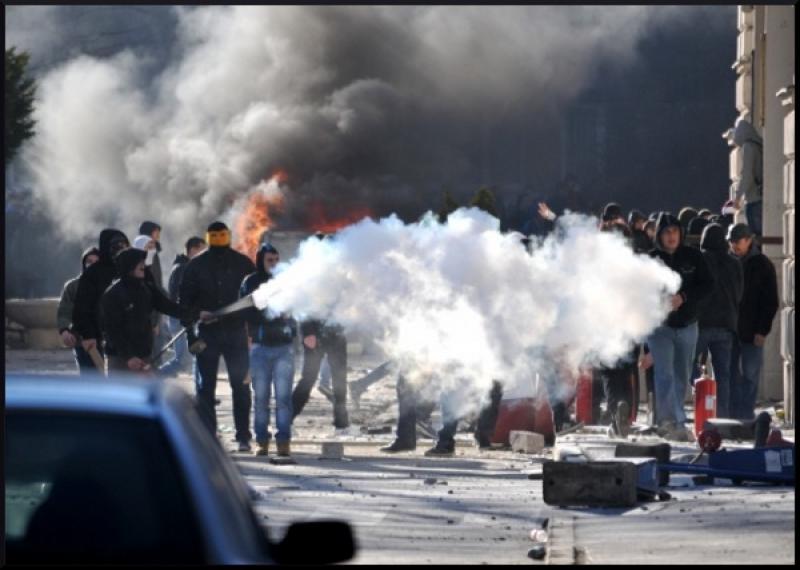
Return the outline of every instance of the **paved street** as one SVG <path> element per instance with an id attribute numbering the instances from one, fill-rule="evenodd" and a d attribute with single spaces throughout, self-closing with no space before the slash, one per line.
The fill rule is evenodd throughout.
<path id="1" fill-rule="evenodd" d="M 542 480 L 529 480 L 527 474 L 541 470 L 541 462 L 553 455 L 529 456 L 503 451 L 481 451 L 472 446 L 470 434 L 461 432 L 455 458 L 427 458 L 422 455 L 432 441 L 421 440 L 415 452 L 387 456 L 377 450 L 392 439 L 390 433 L 339 438 L 345 445 L 345 457 L 340 460 L 320 459 L 321 442 L 334 440 L 330 404 L 316 389 L 295 429 L 293 451 L 298 465 L 280 466 L 270 464 L 267 459 L 233 452 L 229 388 L 224 380 L 219 385 L 219 421 L 223 439 L 249 483 L 258 492 L 257 511 L 276 539 L 292 521 L 332 518 L 346 519 L 354 526 L 359 548 L 354 564 L 428 563 L 449 564 L 665 563 L 792 564 L 795 558 L 794 488 L 766 486 L 695 486 L 690 475 L 672 475 L 668 501 L 641 503 L 630 509 L 553 508 L 542 502 Z M 385 379 L 364 394 L 360 411 L 352 411 L 353 424 L 373 426 L 392 425 L 395 411 L 392 382 Z M 67 374 L 72 372 L 64 352 L 42 353 L 6 351 L 6 372 L 23 368 Z M 547 518 L 549 532 L 547 560 L 531 560 L 526 554 L 534 544 L 529 537 L 530 530 L 541 527 Z M 351 380 L 376 363 L 353 359 Z M 575 435 L 572 442 L 591 441 L 595 449 L 601 448 L 596 435 Z M 189 391 L 193 388 L 190 377 L 184 374 L 176 381 Z M 693 451 L 692 446 L 673 446 L 673 454 Z"/>

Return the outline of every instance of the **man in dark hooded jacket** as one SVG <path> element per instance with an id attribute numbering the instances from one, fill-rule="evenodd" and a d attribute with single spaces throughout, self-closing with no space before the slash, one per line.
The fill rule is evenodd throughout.
<path id="1" fill-rule="evenodd" d="M 81 337 L 81 346 L 87 353 L 96 350 L 102 352 L 102 328 L 100 320 L 100 304 L 102 295 L 117 275 L 117 271 L 113 259 L 116 254 L 131 246 L 125 234 L 117 229 L 108 228 L 101 231 L 98 242 L 99 260 L 84 271 L 79 280 L 72 317 L 73 329 L 77 336 Z"/>
<path id="2" fill-rule="evenodd" d="M 252 400 L 248 380 L 249 361 L 247 335 L 244 316 L 240 313 L 232 313 L 213 322 L 202 323 L 198 326 L 199 336 L 208 346 L 196 356 L 196 369 L 195 378 L 200 413 L 212 434 L 216 434 L 217 424 L 215 406 L 215 396 L 220 356 L 224 358 L 232 391 L 234 423 L 240 451 L 251 451 L 250 442 L 252 435 L 249 429 L 249 419 Z M 245 277 L 256 270 L 253 262 L 246 256 L 230 248 L 231 232 L 223 222 L 217 221 L 208 226 L 206 238 L 209 248 L 189 261 L 186 266 L 179 290 L 179 302 L 197 310 L 214 311 L 239 300 L 240 287 Z M 191 322 L 182 322 L 186 326 L 191 326 Z M 189 339 L 190 346 L 194 339 Z"/>
<path id="3" fill-rule="evenodd" d="M 665 437 L 679 441 L 691 438 L 684 425 L 686 417 L 683 407 L 687 384 L 690 379 L 698 334 L 698 312 L 701 304 L 713 290 L 714 279 L 701 252 L 683 244 L 684 235 L 681 223 L 673 214 L 664 212 L 659 216 L 656 227 L 655 248 L 649 252 L 651 256 L 661 260 L 666 266 L 679 274 L 681 278 L 680 289 L 670 299 L 672 309 L 665 322 L 650 334 L 647 342 L 653 361 L 655 385 L 656 415 L 655 419 Z"/>
<path id="4" fill-rule="evenodd" d="M 153 310 L 189 321 L 195 321 L 201 314 L 205 317 L 210 315 L 174 303 L 149 279 L 145 279 L 145 260 L 147 255 L 144 250 L 130 248 L 122 251 L 114 258 L 119 276 L 105 292 L 101 298 L 102 320 L 109 371 L 114 370 L 120 372 L 144 372 L 150 368 L 148 361 L 152 353 L 154 341 L 154 332 L 150 321 Z"/>
<path id="5" fill-rule="evenodd" d="M 95 247 L 89 247 L 83 253 L 81 259 L 81 273 L 76 277 L 66 282 L 63 288 L 57 311 L 57 322 L 60 335 L 65 346 L 72 348 L 78 368 L 80 374 L 87 374 L 97 372 L 92 359 L 78 342 L 72 328 L 72 316 L 80 275 L 89 267 L 99 260 L 100 251 Z"/>
<path id="6" fill-rule="evenodd" d="M 739 304 L 743 293 L 743 273 L 740 261 L 730 254 L 724 230 L 719 224 L 709 224 L 703 230 L 700 246 L 704 257 L 715 280 L 714 287 L 709 297 L 701 304 L 698 315 L 699 332 L 694 362 L 697 363 L 699 357 L 708 351 L 711 355 L 717 388 L 717 417 L 730 418 L 730 397 L 731 375 L 730 366 L 737 325 Z M 701 372 L 696 366 L 693 378 L 698 378 Z"/>

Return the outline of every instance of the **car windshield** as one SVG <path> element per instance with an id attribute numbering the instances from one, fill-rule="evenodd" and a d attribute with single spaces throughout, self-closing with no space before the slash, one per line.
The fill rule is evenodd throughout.
<path id="1" fill-rule="evenodd" d="M 205 560 L 203 541 L 178 463 L 158 423 L 151 419 L 72 413 L 54 414 L 42 412 L 8 410 L 6 415 L 5 500 L 6 553 L 9 562 L 50 562 L 199 563 Z"/>

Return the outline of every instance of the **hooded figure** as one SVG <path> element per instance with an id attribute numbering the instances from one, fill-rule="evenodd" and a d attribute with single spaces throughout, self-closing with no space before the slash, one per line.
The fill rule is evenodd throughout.
<path id="1" fill-rule="evenodd" d="M 743 292 L 743 270 L 740 261 L 729 253 L 729 249 L 722 226 L 713 223 L 706 226 L 703 232 L 700 245 L 702 253 L 715 280 L 714 287 L 711 294 L 701 306 L 698 314 L 699 332 L 695 358 L 695 364 L 703 353 L 709 351 L 712 359 L 715 378 L 717 385 L 717 416 L 722 417 L 730 417 L 730 409 L 731 361 L 737 326 L 739 307 Z M 693 378 L 700 377 L 701 370 L 696 367 Z"/>
<path id="2" fill-rule="evenodd" d="M 290 456 L 292 409 L 292 386 L 294 375 L 294 352 L 293 345 L 297 324 L 291 317 L 271 314 L 268 309 L 249 308 L 245 311 L 251 343 L 250 354 L 250 373 L 255 397 L 254 428 L 257 447 L 255 455 L 267 455 L 270 438 L 270 406 L 271 392 L 275 394 L 276 439 L 279 456 Z M 244 279 L 240 293 L 242 297 L 249 295 L 272 278 L 271 268 L 279 261 L 279 253 L 275 247 L 267 243 L 260 246 L 256 256 L 256 271 Z"/>
<path id="3" fill-rule="evenodd" d="M 200 312 L 177 305 L 170 300 L 145 277 L 144 267 L 139 268 L 146 258 L 146 254 L 142 249 L 130 248 L 120 252 L 115 259 L 117 270 L 120 277 L 106 290 L 101 299 L 102 315 L 102 322 L 106 344 L 105 348 L 109 361 L 109 369 L 124 371 L 139 371 L 152 354 L 154 338 L 151 320 L 151 315 L 154 310 L 186 320 L 195 320 Z"/>
<path id="4" fill-rule="evenodd" d="M 628 220 L 628 226 L 631 233 L 631 243 L 635 253 L 645 253 L 651 249 L 653 245 L 644 228 L 646 224 L 647 220 L 643 213 L 634 209 L 629 213 Z M 642 224 L 642 228 L 636 228 L 640 221 Z"/>
<path id="5" fill-rule="evenodd" d="M 99 238 L 99 260 L 84 271 L 79 280 L 72 317 L 74 331 L 85 341 L 94 342 L 99 349 L 101 345 L 100 301 L 103 294 L 117 275 L 117 271 L 113 259 L 115 253 L 130 246 L 128 239 L 124 233 L 116 229 L 109 228 L 101 231 Z"/>
<path id="6" fill-rule="evenodd" d="M 689 224 L 692 220 L 698 216 L 697 210 L 689 206 L 686 206 L 679 211 L 678 215 L 678 219 L 683 230 L 684 235 L 688 232 Z"/>
<path id="7" fill-rule="evenodd" d="M 660 259 L 666 266 L 680 275 L 681 283 L 678 292 L 670 298 L 672 309 L 665 322 L 651 333 L 646 341 L 653 359 L 656 409 L 656 420 L 663 436 L 678 441 L 688 441 L 692 437 L 685 427 L 686 415 L 683 406 L 687 383 L 690 379 L 698 335 L 697 319 L 700 306 L 712 291 L 714 279 L 701 252 L 683 244 L 684 233 L 679 219 L 668 213 L 662 213 L 659 217 L 656 229 L 655 248 L 650 252 L 651 256 Z"/>
<path id="8" fill-rule="evenodd" d="M 659 259 L 666 265 L 681 276 L 681 284 L 678 294 L 683 298 L 683 302 L 678 309 L 670 313 L 666 322 L 667 326 L 674 327 L 683 327 L 696 322 L 700 303 L 704 301 L 713 289 L 714 279 L 700 251 L 684 244 L 684 232 L 681 224 L 676 217 L 668 213 L 662 213 L 659 217 L 656 227 L 655 249 L 650 252 L 651 256 Z M 668 254 L 663 245 L 663 232 L 672 225 L 680 229 L 680 243 L 674 252 Z"/>
<path id="9" fill-rule="evenodd" d="M 705 218 L 697 216 L 689 222 L 686 234 L 686 244 L 699 249 L 700 245 L 701 237 L 703 230 L 710 222 Z"/>
<path id="10" fill-rule="evenodd" d="M 208 347 L 196 356 L 198 401 L 200 413 L 212 434 L 216 433 L 215 395 L 220 355 L 224 357 L 233 394 L 234 422 L 240 451 L 250 451 L 251 432 L 248 427 L 251 403 L 250 385 L 245 384 L 249 367 L 248 344 L 244 318 L 240 311 L 198 326 L 199 335 Z M 214 311 L 238 301 L 240 287 L 245 277 L 254 272 L 255 267 L 250 258 L 230 248 L 232 234 L 225 224 L 218 221 L 208 226 L 206 238 L 209 248 L 187 262 L 179 290 L 179 302 L 197 310 Z M 190 322 L 184 322 L 184 326 L 191 326 Z M 188 338 L 190 346 L 194 340 Z"/>
<path id="11" fill-rule="evenodd" d="M 63 289 L 57 312 L 57 319 L 59 334 L 72 329 L 72 316 L 76 294 L 80 277 L 85 271 L 87 267 L 87 258 L 94 256 L 99 259 L 100 253 L 98 247 L 90 247 L 83 251 L 81 258 L 81 266 L 80 273 L 75 277 L 66 282 Z"/>

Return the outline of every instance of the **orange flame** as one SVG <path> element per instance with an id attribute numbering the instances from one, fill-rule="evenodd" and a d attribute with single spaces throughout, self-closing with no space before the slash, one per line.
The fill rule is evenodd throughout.
<path id="1" fill-rule="evenodd" d="M 327 233 L 332 233 L 342 228 L 359 221 L 366 217 L 372 217 L 374 212 L 368 207 L 358 207 L 349 211 L 344 216 L 335 217 L 328 215 L 319 201 L 314 201 L 310 207 L 309 226 L 312 231 Z"/>
<path id="2" fill-rule="evenodd" d="M 267 194 L 261 188 L 257 188 L 247 195 L 243 206 L 235 221 L 233 248 L 255 260 L 255 256 L 264 232 L 274 227 L 273 214 L 282 210 L 284 205 L 284 197 L 280 194 Z M 282 184 L 288 180 L 288 173 L 278 168 L 266 183 Z"/>

